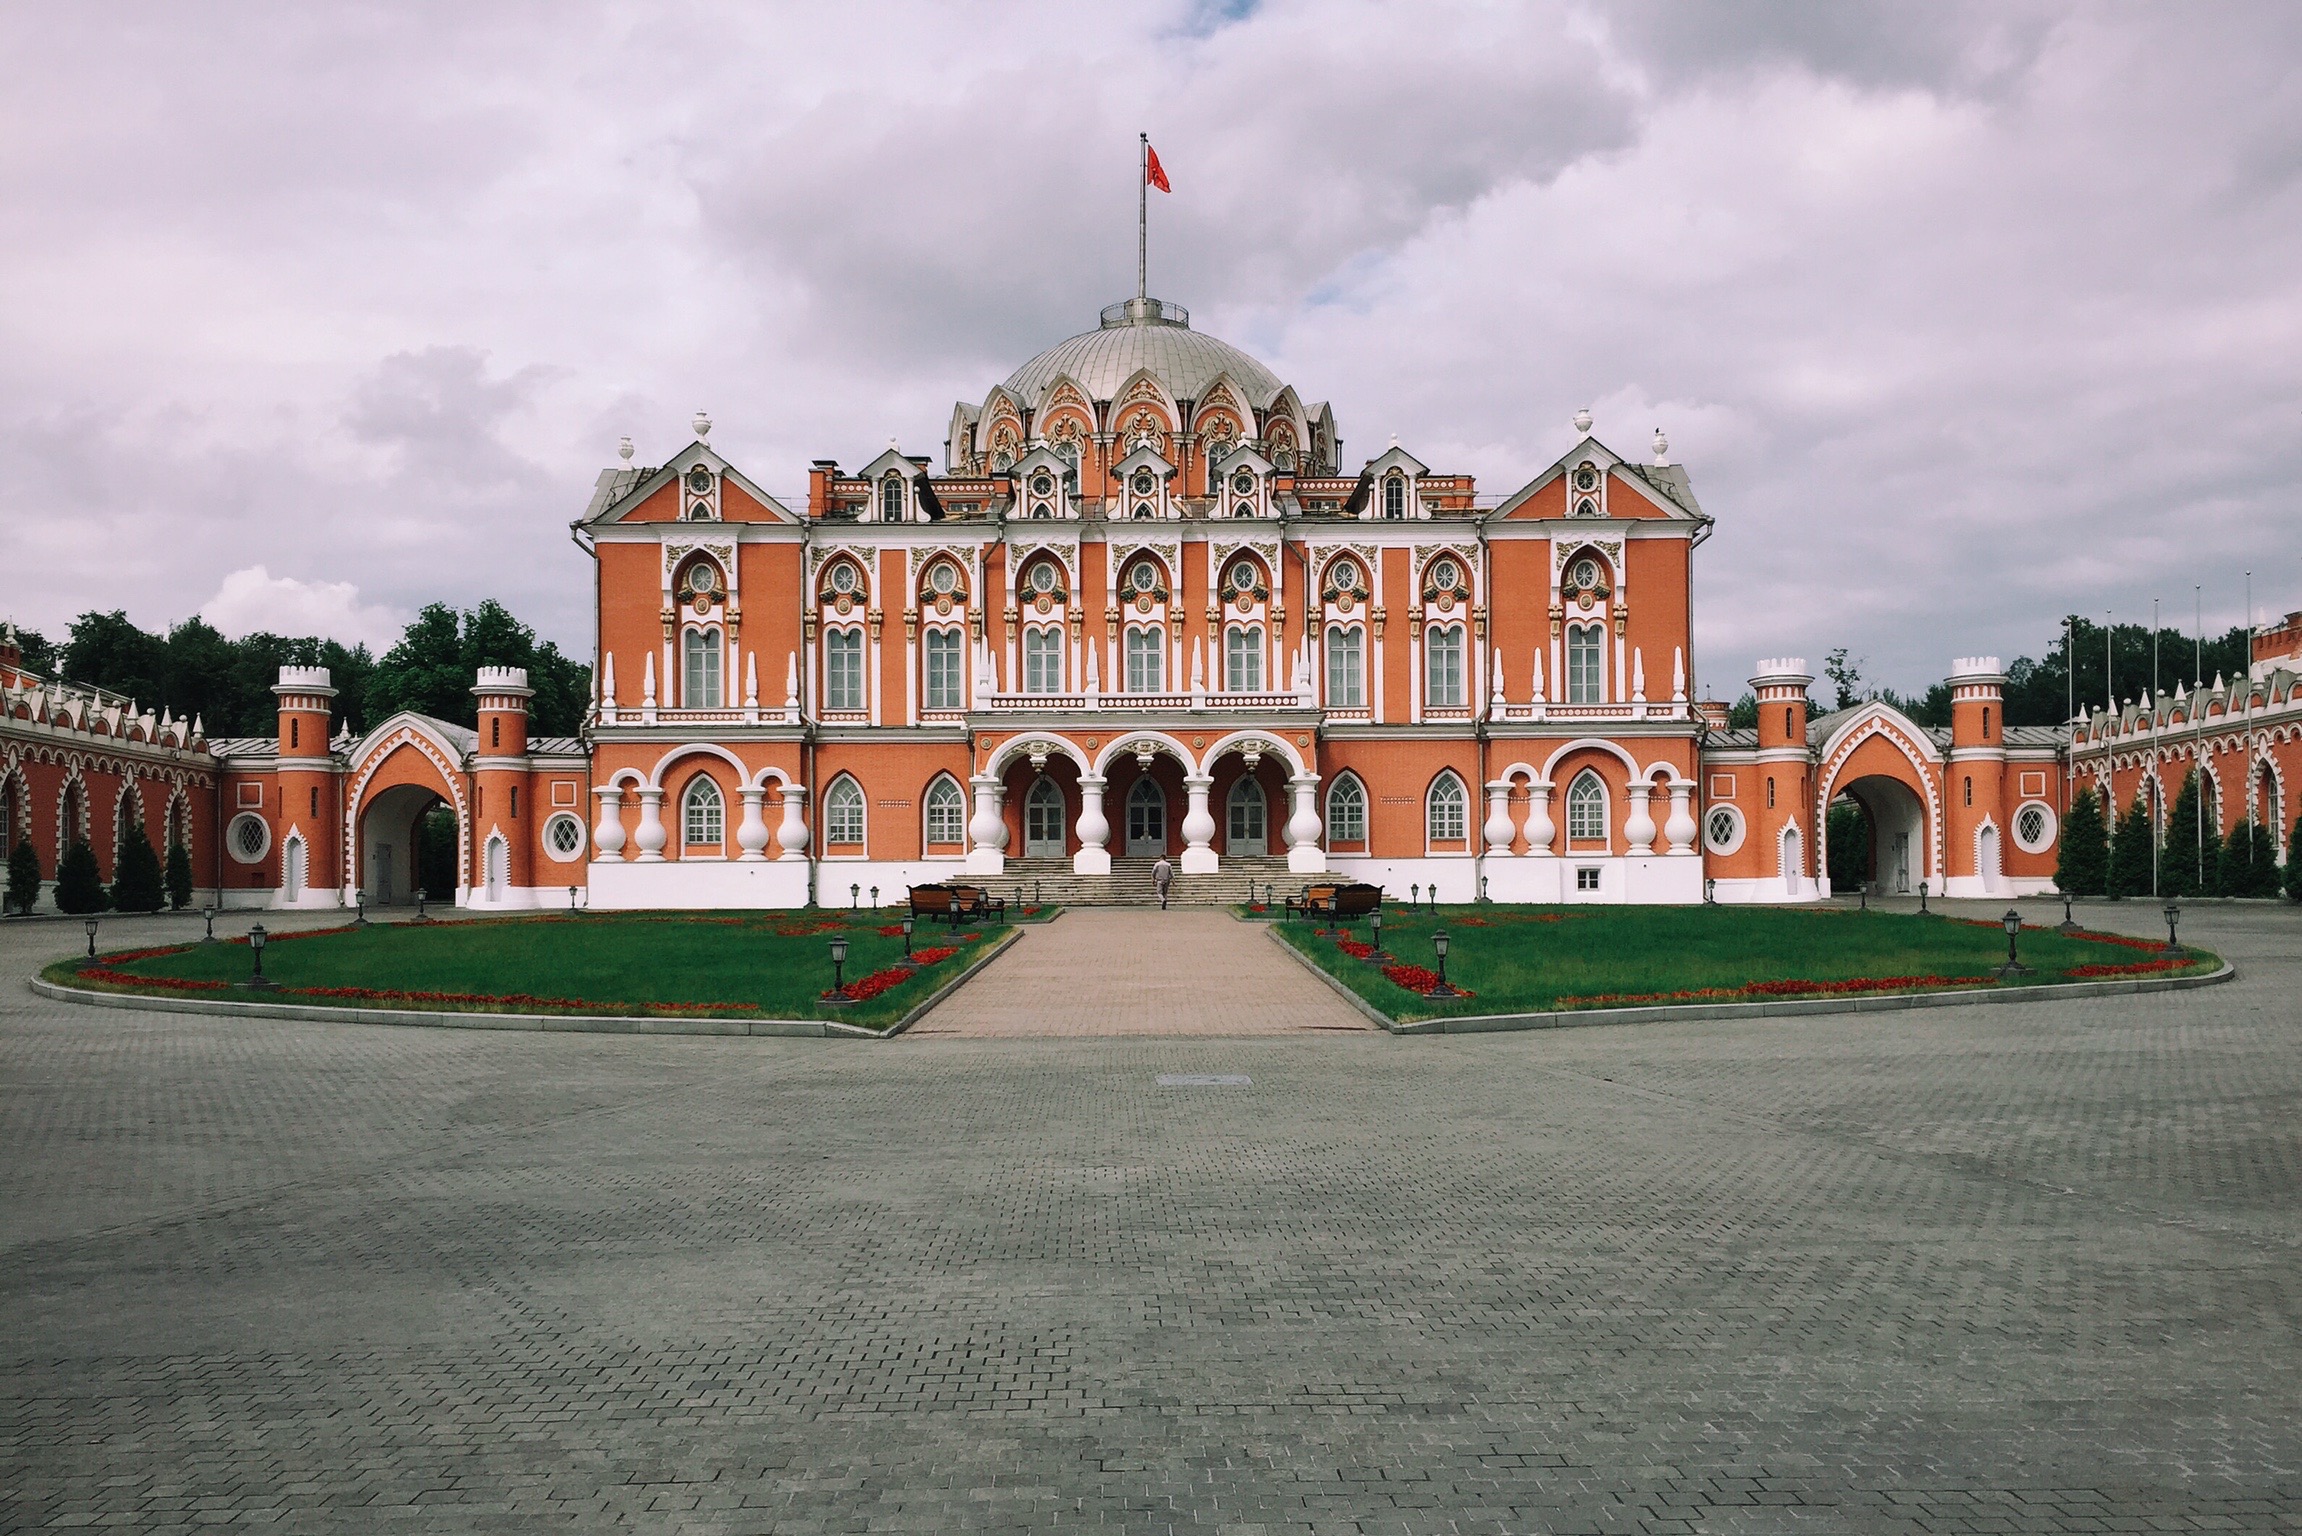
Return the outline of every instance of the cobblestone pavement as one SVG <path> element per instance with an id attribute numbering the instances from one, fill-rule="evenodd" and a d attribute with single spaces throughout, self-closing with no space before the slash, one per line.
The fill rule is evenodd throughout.
<path id="1" fill-rule="evenodd" d="M 1074 1529 L 1253 1532 L 2294 1530 L 2302 1526 L 2302 911 L 2197 908 L 2185 932 L 2232 955 L 2247 974 L 2222 988 L 2092 1003 L 1406 1040 L 1371 1032 L 1219 1039 L 832 1041 L 517 1035 L 97 1012 L 0 988 L 0 1528 L 253 1526 L 334 1532 Z M 78 937 L 57 925 L 0 925 L 0 972 L 16 977 Z M 1247 1075 L 1249 1085 L 1161 1086 L 1161 1074 Z"/>
<path id="2" fill-rule="evenodd" d="M 1212 909 L 1083 908 L 1066 911 L 1049 924 L 1024 926 L 1020 941 L 909 1032 L 915 1037 L 966 1036 L 1266 1035 L 1319 1031 L 1371 1032 L 1375 1027 L 1314 976 L 1272 944 L 1261 923 L 1247 923 Z"/>

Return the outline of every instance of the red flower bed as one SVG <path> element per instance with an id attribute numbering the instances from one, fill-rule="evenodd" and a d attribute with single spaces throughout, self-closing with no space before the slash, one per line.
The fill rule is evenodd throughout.
<path id="1" fill-rule="evenodd" d="M 1436 972 L 1422 966 L 1405 963 L 1398 963 L 1382 967 L 1382 974 L 1396 985 L 1421 995 L 1426 995 L 1439 985 L 1440 979 Z M 1456 995 L 1469 997 L 1475 994 L 1456 988 Z"/>
<path id="2" fill-rule="evenodd" d="M 956 955 L 959 951 L 956 945 L 934 947 L 916 951 L 911 958 L 914 965 L 923 966 L 937 964 Z"/>
<path id="3" fill-rule="evenodd" d="M 907 966 L 897 965 L 874 972 L 847 986 L 846 990 L 850 999 L 860 1001 L 875 997 L 911 979 L 916 972 Z M 835 993 L 827 988 L 821 995 L 825 999 L 831 999 Z"/>
<path id="4" fill-rule="evenodd" d="M 2194 963 L 2191 959 L 2160 958 L 2156 960 L 2119 965 L 2102 963 L 2082 965 L 2064 970 L 2061 974 L 2074 978 L 2095 978 L 2157 973 L 2184 968 Z"/>
<path id="5" fill-rule="evenodd" d="M 1559 1007 L 1635 1004 L 1684 1001 L 1729 1001 L 1765 997 L 1839 996 L 1946 987 L 1996 985 L 1995 976 L 1922 976 L 1859 978 L 1838 981 L 1782 980 L 1752 982 L 1738 987 L 1720 987 L 1638 994 L 1604 994 L 1562 997 L 1556 1001 Z"/>
<path id="6" fill-rule="evenodd" d="M 161 977 L 149 977 L 118 971 L 103 965 L 86 965 L 76 972 L 77 977 L 108 984 L 136 987 L 153 987 L 174 991 L 210 991 L 227 989 L 232 983 L 215 980 L 197 980 Z"/>
<path id="7" fill-rule="evenodd" d="M 1352 958 L 1362 960 L 1369 958 L 1374 952 L 1372 944 L 1349 937 L 1337 937 L 1336 944 L 1338 949 Z"/>
<path id="8" fill-rule="evenodd" d="M 146 959 L 168 956 L 184 952 L 195 946 L 187 944 L 180 944 L 135 950 L 105 955 L 101 958 L 107 965 L 118 965 Z"/>
<path id="9" fill-rule="evenodd" d="M 880 925 L 877 931 L 880 936 L 893 938 L 902 936 L 904 930 L 900 924 Z"/>

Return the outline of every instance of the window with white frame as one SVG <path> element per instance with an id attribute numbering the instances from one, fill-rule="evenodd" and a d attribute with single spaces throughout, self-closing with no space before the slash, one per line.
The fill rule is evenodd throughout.
<path id="1" fill-rule="evenodd" d="M 1162 630 L 1147 625 L 1128 628 L 1125 637 L 1125 689 L 1131 693 L 1158 693 L 1164 691 L 1164 658 L 1166 641 Z"/>
<path id="2" fill-rule="evenodd" d="M 1594 770 L 1585 768 L 1571 783 L 1567 797 L 1568 836 L 1570 841 L 1605 841 L 1607 837 L 1607 798 L 1603 782 Z"/>
<path id="3" fill-rule="evenodd" d="M 849 627 L 828 630 L 825 638 L 826 708 L 835 711 L 859 711 L 865 708 L 863 633 L 861 629 Z"/>
<path id="4" fill-rule="evenodd" d="M 1355 775 L 1346 773 L 1333 784 L 1328 792 L 1326 821 L 1328 838 L 1331 843 L 1364 844 L 1367 838 L 1367 799 L 1364 787 Z"/>
<path id="5" fill-rule="evenodd" d="M 966 816 L 964 795 L 955 781 L 948 777 L 939 777 L 930 785 L 925 798 L 925 819 L 926 841 L 930 844 L 956 844 L 964 841 Z"/>
<path id="6" fill-rule="evenodd" d="M 1326 640 L 1327 705 L 1331 709 L 1356 709 L 1365 707 L 1365 685 L 1364 631 L 1359 625 L 1329 627 Z"/>
<path id="7" fill-rule="evenodd" d="M 1026 629 L 1023 638 L 1025 692 L 1035 694 L 1053 694 L 1063 692 L 1063 632 L 1053 625 Z M 1045 565 L 1038 570 L 1049 570 Z"/>
<path id="8" fill-rule="evenodd" d="M 1568 679 L 1567 702 L 1571 704 L 1595 704 L 1601 702 L 1601 687 L 1604 626 L 1600 624 L 1568 625 L 1566 635 L 1567 641 Z"/>
<path id="9" fill-rule="evenodd" d="M 1743 821 L 1738 812 L 1728 806 L 1715 806 L 1708 813 L 1705 824 L 1705 837 L 1712 850 L 1721 854 L 1731 854 L 1740 847 L 1744 833 Z"/>
<path id="10" fill-rule="evenodd" d="M 685 662 L 683 700 L 687 708 L 719 708 L 722 704 L 722 661 L 718 631 L 706 629 L 688 629 L 685 634 Z"/>
<path id="11" fill-rule="evenodd" d="M 2017 846 L 2027 853 L 2045 852 L 2054 839 L 2057 823 L 2053 810 L 2043 802 L 2033 801 L 2019 806 L 2013 820 L 2013 836 Z"/>
<path id="12" fill-rule="evenodd" d="M 557 862 L 573 861 L 584 849 L 586 838 L 586 831 L 580 818 L 562 811 L 550 817 L 543 828 L 543 840 L 546 853 Z"/>
<path id="13" fill-rule="evenodd" d="M 833 783 L 826 795 L 824 815 L 827 845 L 861 845 L 865 839 L 865 806 L 863 794 L 854 780 L 844 776 Z"/>
<path id="14" fill-rule="evenodd" d="M 1461 842 L 1467 839 L 1467 796 L 1461 780 L 1449 770 L 1434 780 L 1427 797 L 1427 835 L 1430 843 Z"/>
<path id="15" fill-rule="evenodd" d="M 1257 625 L 1236 625 L 1228 628 L 1226 635 L 1226 691 L 1248 693 L 1261 691 L 1263 684 L 1263 630 Z"/>
<path id="16" fill-rule="evenodd" d="M 690 785 L 683 798 L 682 825 L 682 843 L 688 847 L 721 848 L 724 844 L 724 801 L 716 783 L 708 777 L 698 777 Z"/>
<path id="17" fill-rule="evenodd" d="M 925 708 L 958 710 L 963 707 L 962 678 L 963 633 L 957 628 L 939 627 L 928 630 L 924 640 Z"/>
<path id="18" fill-rule="evenodd" d="M 881 490 L 881 517 L 884 522 L 900 522 L 904 517 L 904 487 L 899 475 L 891 471 L 883 480 Z"/>
<path id="19" fill-rule="evenodd" d="M 1465 631 L 1461 625 L 1446 625 L 1426 628 L 1426 703 L 1433 708 L 1461 708 L 1464 703 L 1464 653 Z"/>
<path id="20" fill-rule="evenodd" d="M 1406 483 L 1403 476 L 1395 473 L 1385 478 L 1382 493 L 1382 514 L 1385 519 L 1396 520 L 1405 518 L 1406 496 Z"/>

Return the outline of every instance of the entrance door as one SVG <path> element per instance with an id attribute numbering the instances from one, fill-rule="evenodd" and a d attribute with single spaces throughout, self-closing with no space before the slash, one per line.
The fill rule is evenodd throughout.
<path id="1" fill-rule="evenodd" d="M 1263 856 L 1267 851 L 1266 822 L 1266 804 L 1262 789 L 1257 781 L 1248 777 L 1233 785 L 1228 802 L 1228 820 L 1227 851 L 1234 856 Z"/>
<path id="2" fill-rule="evenodd" d="M 1043 777 L 1036 780 L 1027 795 L 1024 808 L 1025 834 L 1025 856 L 1030 857 L 1061 857 L 1065 852 L 1065 805 L 1062 790 L 1053 780 Z"/>
<path id="3" fill-rule="evenodd" d="M 307 876 L 307 863 L 306 846 L 299 836 L 288 840 L 285 851 L 284 868 L 285 899 L 290 904 L 300 901 L 304 893 Z"/>
<path id="4" fill-rule="evenodd" d="M 508 845 L 499 834 L 491 837 L 484 850 L 485 881 L 488 898 L 491 902 L 501 902 L 506 898 L 508 883 Z"/>
<path id="5" fill-rule="evenodd" d="M 1908 833 L 1897 833 L 1894 842 L 1894 882 L 1891 888 L 1894 894 L 1908 894 L 1911 889 L 1909 870 L 1910 841 Z"/>
<path id="6" fill-rule="evenodd" d="M 1994 827 L 1986 826 L 1980 830 L 1977 848 L 1978 873 L 1985 893 L 1996 894 L 2000 888 L 1998 833 Z"/>
<path id="7" fill-rule="evenodd" d="M 1131 787 L 1127 800 L 1127 855 L 1138 857 L 1160 857 L 1166 852 L 1167 840 L 1165 825 L 1166 803 L 1160 787 L 1150 777 L 1142 777 Z"/>
<path id="8" fill-rule="evenodd" d="M 392 847 L 388 844 L 377 844 L 373 852 L 372 875 L 371 883 L 375 891 L 375 899 L 378 906 L 388 907 L 394 903 L 394 890 L 392 860 Z"/>

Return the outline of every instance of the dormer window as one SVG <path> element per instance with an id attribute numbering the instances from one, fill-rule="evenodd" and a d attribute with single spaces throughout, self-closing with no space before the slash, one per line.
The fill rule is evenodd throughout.
<path id="1" fill-rule="evenodd" d="M 1382 494 L 1382 516 L 1388 520 L 1397 520 L 1405 518 L 1406 488 L 1404 477 L 1395 474 L 1385 478 Z"/>
<path id="2" fill-rule="evenodd" d="M 1255 492 L 1255 478 L 1251 471 L 1242 468 L 1232 479 L 1232 488 L 1239 497 L 1251 497 Z"/>
<path id="3" fill-rule="evenodd" d="M 1597 490 L 1598 477 L 1595 465 L 1587 461 L 1578 467 L 1575 473 L 1575 484 L 1578 491 L 1588 493 Z"/>
<path id="4" fill-rule="evenodd" d="M 899 476 L 892 473 L 883 480 L 881 491 L 881 515 L 883 521 L 897 522 L 902 520 L 904 513 L 904 488 Z"/>
<path id="5" fill-rule="evenodd" d="M 698 496 L 707 496 L 712 488 L 712 478 L 708 468 L 702 465 L 697 465 L 688 472 L 687 485 L 690 492 Z"/>
<path id="6" fill-rule="evenodd" d="M 1148 497 L 1156 491 L 1156 478 L 1147 467 L 1136 471 L 1132 481 L 1133 491 L 1140 497 Z"/>

